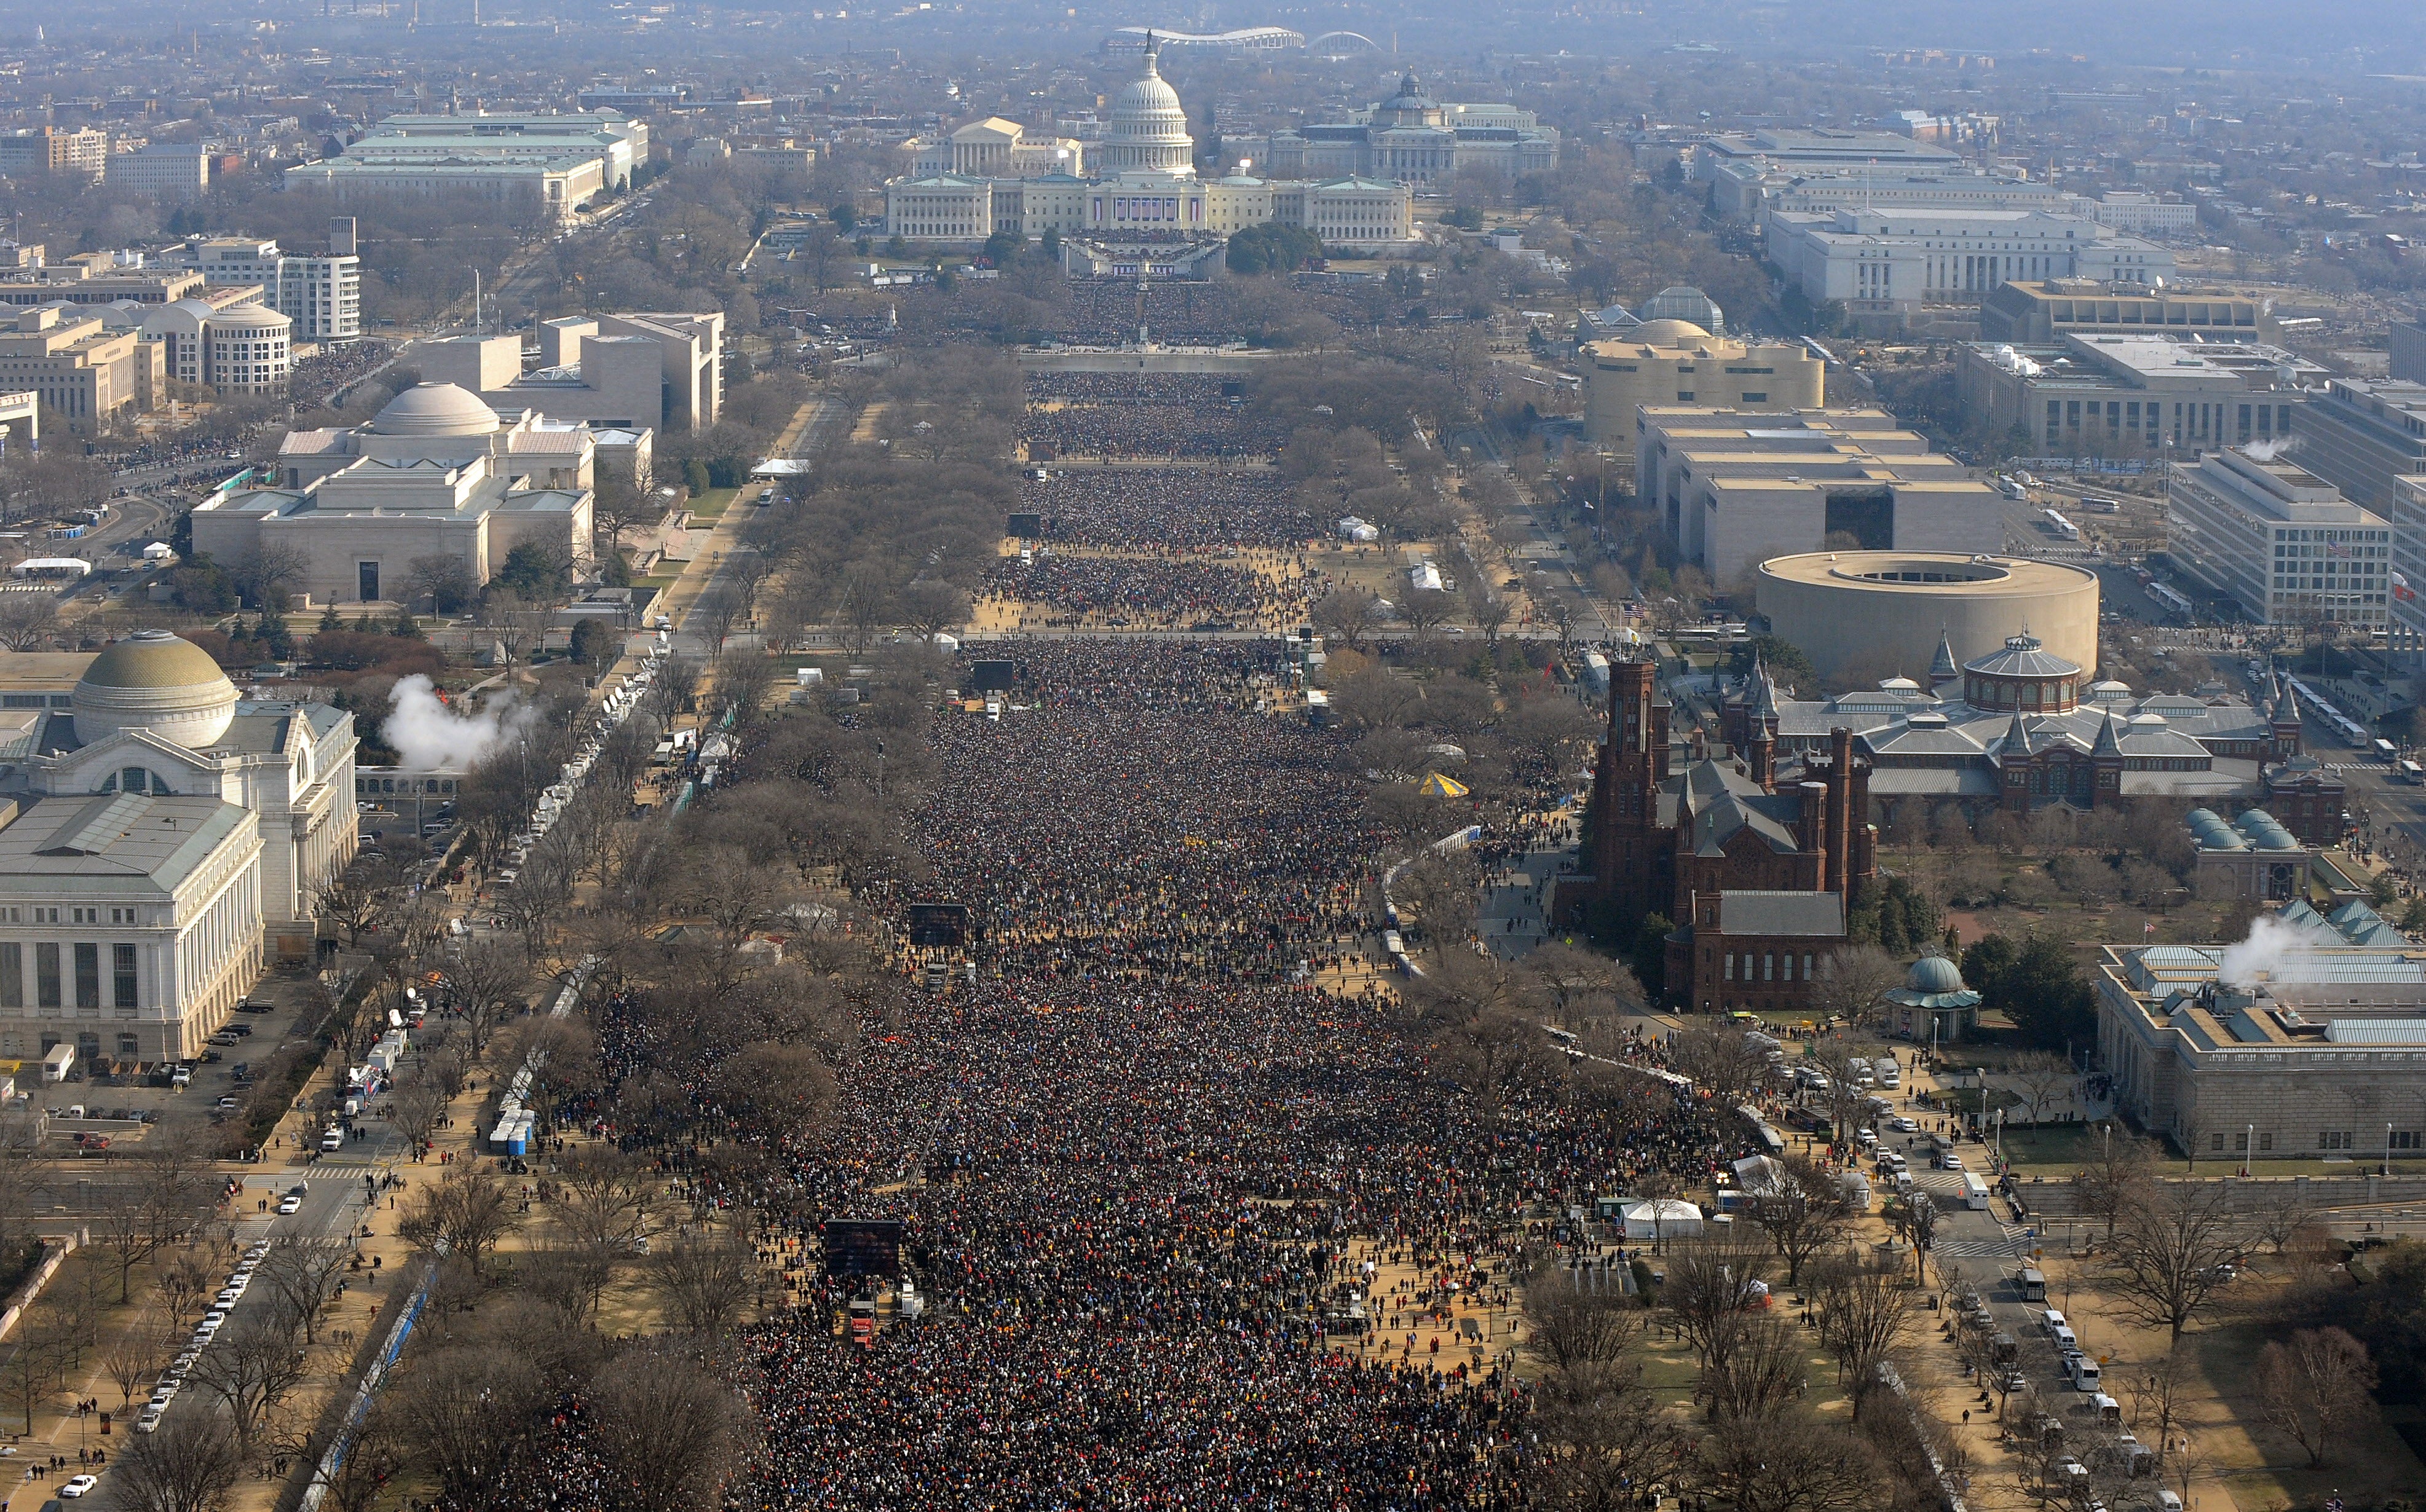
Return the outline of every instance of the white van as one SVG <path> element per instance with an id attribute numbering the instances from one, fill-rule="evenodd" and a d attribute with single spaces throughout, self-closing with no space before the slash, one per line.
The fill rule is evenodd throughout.
<path id="1" fill-rule="evenodd" d="M 1880 1058 L 1874 1063 L 1877 1085 L 1884 1089 L 1895 1089 L 1900 1087 L 1900 1073 L 1898 1064 L 1893 1056 Z"/>
<path id="2" fill-rule="evenodd" d="M 2076 1391 L 2094 1394 L 2100 1391 L 2100 1375 L 2097 1363 L 2083 1354 L 2071 1359 L 2067 1366 Z"/>
<path id="3" fill-rule="evenodd" d="M 1987 1210 L 1989 1206 L 1989 1188 L 1983 1177 L 1976 1173 L 1965 1172 L 1961 1179 L 1966 1209 L 1978 1211 Z"/>

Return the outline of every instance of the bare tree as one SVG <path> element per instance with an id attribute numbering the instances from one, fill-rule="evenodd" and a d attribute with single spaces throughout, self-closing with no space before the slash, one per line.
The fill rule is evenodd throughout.
<path id="1" fill-rule="evenodd" d="M 2308 1454 L 2310 1470 L 2322 1468 L 2332 1448 L 2353 1426 L 2372 1417 L 2377 1372 L 2364 1344 L 2341 1328 L 2297 1329 L 2288 1342 L 2269 1342 L 2261 1355 L 2258 1384 L 2261 1408 L 2268 1422 L 2295 1440 Z"/>
<path id="2" fill-rule="evenodd" d="M 1361 651 L 1363 643 L 1380 619 L 1379 599 L 1370 591 L 1352 585 L 1332 590 L 1313 605 L 1308 618 L 1315 627 L 1348 649 Z"/>
<path id="3" fill-rule="evenodd" d="M 1722 1027 L 1694 1027 L 1676 1032 L 1670 1040 L 1670 1061 L 1676 1071 L 1687 1076 L 1722 1103 L 1733 1102 L 1760 1086 L 1769 1073 L 1765 1052 L 1753 1044 L 1742 1031 L 1731 1025 Z"/>
<path id="4" fill-rule="evenodd" d="M 2154 1159 L 2152 1146 L 2125 1131 L 2109 1128 L 2094 1157 L 2073 1176 L 2078 1204 L 2083 1212 L 2105 1219 L 2107 1241 L 2111 1242 L 2123 1214 L 2143 1198 L 2149 1184 Z"/>
<path id="5" fill-rule="evenodd" d="M 1533 1422 L 1545 1450 L 1545 1476 L 1555 1505 L 1581 1512 L 1619 1512 L 1641 1505 L 1643 1486 L 1674 1479 L 1691 1441 L 1657 1399 L 1642 1389 L 1634 1371 L 1587 1370 L 1551 1373 L 1538 1387 Z"/>
<path id="6" fill-rule="evenodd" d="M 1821 1338 L 1836 1358 L 1851 1392 L 1855 1417 L 1879 1385 L 1879 1368 L 1899 1349 L 1911 1325 L 1915 1293 L 1899 1264 L 1881 1265 L 1864 1261 L 1848 1261 L 1819 1267 L 1813 1286 Z"/>
<path id="7" fill-rule="evenodd" d="M 711 1336 L 724 1332 L 760 1284 L 753 1257 L 746 1247 L 721 1233 L 712 1233 L 675 1243 L 652 1258 L 655 1286 L 671 1312 L 689 1333 Z"/>
<path id="8" fill-rule="evenodd" d="M 191 1247 L 179 1250 L 161 1269 L 158 1284 L 169 1309 L 169 1322 L 172 1331 L 184 1328 L 202 1296 L 210 1295 L 218 1275 L 206 1254 Z"/>
<path id="9" fill-rule="evenodd" d="M 2179 1350 L 2159 1358 L 2147 1367 L 2130 1374 L 2125 1380 L 2125 1391 L 2129 1404 L 2129 1423 L 2133 1432 L 2153 1443 L 2159 1466 L 2162 1466 L 2173 1448 L 2175 1428 L 2179 1425 L 2194 1382 Z"/>
<path id="10" fill-rule="evenodd" d="M 1717 1422 L 1768 1418 L 1806 1391 L 1807 1354 L 1803 1340 L 1794 1327 L 1767 1310 L 1747 1307 L 1719 1319 L 1715 1336 L 1722 1341 L 1702 1371 L 1696 1395 Z"/>
<path id="11" fill-rule="evenodd" d="M 480 1272 L 484 1256 L 521 1221 L 502 1186 L 466 1165 L 450 1166 L 438 1181 L 426 1182 L 411 1192 L 397 1226 L 398 1234 L 420 1247 L 433 1247 L 443 1241 L 450 1253 L 461 1257 L 476 1275 Z"/>
<path id="12" fill-rule="evenodd" d="M 1814 1006 L 1855 1023 L 1866 1022 L 1875 1015 L 1886 992 L 1903 985 L 1907 973 L 1888 952 L 1874 944 L 1853 944 L 1831 951 L 1819 961 L 1812 992 Z"/>
<path id="13" fill-rule="evenodd" d="M 509 944 L 484 941 L 465 943 L 440 970 L 448 1007 L 461 1021 L 470 1050 L 477 1058 L 508 1017 L 522 1008 L 531 982 L 526 958 Z"/>
<path id="14" fill-rule="evenodd" d="M 1780 1412 L 1770 1416 L 1724 1420 L 1702 1441 L 1697 1480 L 1719 1504 L 1739 1512 L 1865 1512 L 1880 1504 L 1882 1469 L 1865 1441 L 1845 1429 L 1797 1413 Z"/>
<path id="15" fill-rule="evenodd" d="M 58 1382 L 73 1343 L 54 1303 L 39 1302 L 22 1314 L 12 1334 L 13 1348 L 0 1359 L 0 1396 L 24 1421 L 23 1433 L 31 1434 L 34 1411 L 49 1400 Z"/>
<path id="16" fill-rule="evenodd" d="M 2077 1074 L 2068 1059 L 2050 1052 L 2031 1052 L 2014 1058 L 2003 1069 L 2030 1113 L 2033 1125 L 2043 1122 L 2047 1109 L 2071 1086 Z"/>
<path id="17" fill-rule="evenodd" d="M 292 1235 L 276 1238 L 256 1272 L 255 1281 L 271 1292 L 282 1312 L 303 1331 L 306 1344 L 316 1344 L 316 1325 L 332 1288 L 353 1256 L 352 1244 L 343 1239 Z"/>
<path id="18" fill-rule="evenodd" d="M 390 1121 L 415 1147 L 428 1145 L 444 1117 L 448 1101 L 442 1090 L 426 1072 L 396 1088 L 389 1097 Z"/>
<path id="19" fill-rule="evenodd" d="M 753 1440 L 753 1414 L 739 1393 L 704 1362 L 664 1343 L 631 1348 L 602 1369 L 585 1392 L 594 1433 L 591 1440 L 610 1482 L 619 1488 L 618 1504 L 631 1512 L 678 1512 L 720 1501 L 720 1490 L 740 1469 Z"/>
<path id="20" fill-rule="evenodd" d="M 1430 632 L 1451 618 L 1456 608 L 1456 601 L 1453 595 L 1437 588 L 1415 588 L 1407 594 L 1399 607 L 1399 617 L 1419 638 L 1429 635 Z"/>
<path id="21" fill-rule="evenodd" d="M 2223 1266 L 2240 1259 L 2247 1245 L 2246 1229 L 2234 1211 L 2228 1183 L 2167 1182 L 2125 1203 L 2110 1249 L 2105 1284 L 2124 1311 L 2145 1327 L 2165 1327 L 2175 1343 L 2225 1280 Z"/>
<path id="22" fill-rule="evenodd" d="M 147 1311 L 122 1331 L 103 1359 L 103 1367 L 110 1381 L 121 1389 L 121 1409 L 130 1406 L 134 1391 L 157 1374 L 163 1362 L 162 1336 L 154 1315 Z"/>
<path id="23" fill-rule="evenodd" d="M 224 1506 L 242 1472 L 245 1457 L 238 1442 L 208 1415 L 186 1411 L 162 1422 L 154 1433 L 136 1436 L 115 1456 L 110 1477 L 110 1493 L 121 1512 L 217 1512 Z"/>
<path id="24" fill-rule="evenodd" d="M 415 1448 L 417 1460 L 458 1505 L 491 1506 L 496 1482 L 526 1440 L 534 1416 L 556 1390 L 529 1350 L 488 1345 L 444 1345 L 410 1353 L 386 1396 L 397 1433 Z"/>
<path id="25" fill-rule="evenodd" d="M 740 619 L 741 607 L 739 596 L 727 587 L 711 588 L 692 603 L 685 618 L 685 628 L 697 630 L 705 638 L 711 654 L 721 651 L 733 626 Z"/>
<path id="26" fill-rule="evenodd" d="M 1816 1255 L 1840 1242 L 1853 1222 L 1841 1188 L 1831 1174 L 1804 1158 L 1787 1157 L 1773 1163 L 1772 1177 L 1760 1191 L 1747 1193 L 1743 1217 L 1763 1232 L 1787 1266 L 1787 1284 L 1799 1285 L 1805 1263 Z"/>
<path id="27" fill-rule="evenodd" d="M 1766 1243 L 1750 1235 L 1729 1231 L 1681 1242 L 1669 1260 L 1667 1279 L 1658 1297 L 1677 1332 L 1694 1351 L 1706 1373 L 1711 1369 L 1739 1337 L 1742 1317 L 1758 1307 L 1764 1291 L 1760 1284 L 1770 1258 Z"/>
<path id="28" fill-rule="evenodd" d="M 1648 1313 L 1616 1288 L 1586 1288 L 1577 1273 L 1559 1266 L 1544 1266 L 1526 1279 L 1521 1298 L 1522 1314 L 1528 1337 L 1525 1349 L 1556 1372 L 1579 1372 L 1614 1366 L 1642 1334 Z"/>
<path id="29" fill-rule="evenodd" d="M 188 1378 L 221 1400 L 234 1423 L 243 1457 L 251 1458 L 256 1439 L 269 1411 L 308 1375 L 308 1358 L 289 1320 L 257 1313 L 219 1331 L 190 1369 Z"/>
<path id="30" fill-rule="evenodd" d="M 0 595 L 0 645 L 14 652 L 42 650 L 57 631 L 57 601 L 49 593 L 16 592 Z"/>
<path id="31" fill-rule="evenodd" d="M 479 588 L 468 566 L 453 552 L 413 557 L 409 563 L 405 583 L 410 603 L 428 600 L 432 614 L 444 616 L 456 614 L 476 598 Z"/>

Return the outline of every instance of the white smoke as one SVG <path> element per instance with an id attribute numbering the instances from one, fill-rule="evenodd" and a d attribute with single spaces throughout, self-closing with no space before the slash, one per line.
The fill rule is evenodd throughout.
<path id="1" fill-rule="evenodd" d="M 2247 939 L 2225 949 L 2221 960 L 2219 979 L 2225 986 L 2248 989 L 2259 984 L 2261 973 L 2268 979 L 2279 981 L 2313 950 L 2347 943 L 2340 935 L 2318 923 L 2293 924 L 2277 915 L 2264 914 L 2254 920 Z"/>
<path id="2" fill-rule="evenodd" d="M 491 700 L 475 714 L 459 714 L 438 700 L 430 677 L 416 674 L 397 680 L 391 694 L 393 711 L 380 727 L 384 740 L 398 752 L 402 766 L 418 770 L 466 770 L 507 742 L 523 734 L 532 724 L 538 711 L 509 694 Z"/>
<path id="3" fill-rule="evenodd" d="M 2283 450 L 2282 443 L 2273 439 L 2254 441 L 2242 448 L 2244 454 L 2254 460 L 2263 462 L 2272 460 Z"/>

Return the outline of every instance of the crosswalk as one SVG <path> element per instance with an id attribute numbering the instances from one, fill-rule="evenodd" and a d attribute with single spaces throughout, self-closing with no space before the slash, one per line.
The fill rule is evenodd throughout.
<path id="1" fill-rule="evenodd" d="M 2029 1226 L 2000 1223 L 1997 1225 L 1999 1231 L 1998 1238 L 1968 1238 L 1941 1240 L 1932 1247 L 1934 1254 L 1949 1258 L 1977 1258 L 2014 1259 L 2028 1256 L 2038 1243 L 2029 1236 Z"/>
<path id="2" fill-rule="evenodd" d="M 2392 769 L 2388 764 L 2378 762 L 2358 762 L 2354 763 L 2323 763 L 2323 769 L 2329 772 L 2359 771 L 2380 773 L 2389 773 Z"/>

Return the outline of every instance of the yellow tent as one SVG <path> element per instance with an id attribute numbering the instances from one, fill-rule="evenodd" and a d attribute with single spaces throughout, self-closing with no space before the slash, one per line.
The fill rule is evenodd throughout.
<path id="1" fill-rule="evenodd" d="M 1419 785 L 1419 791 L 1426 796 L 1439 797 L 1463 797 L 1468 796 L 1470 790 L 1466 785 L 1434 771 L 1427 775 Z"/>

